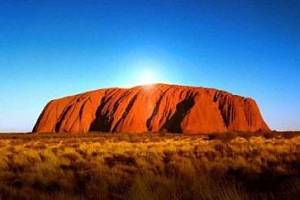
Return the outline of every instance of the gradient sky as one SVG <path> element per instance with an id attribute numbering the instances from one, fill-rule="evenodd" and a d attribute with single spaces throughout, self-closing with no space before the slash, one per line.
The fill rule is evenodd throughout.
<path id="1" fill-rule="evenodd" d="M 205 1 L 197 0 L 193 1 L 165 0 L 161 1 L 89 0 L 0 0 L 0 132 L 11 131 L 30 131 L 45 104 L 51 99 L 104 87 L 118 86 L 123 87 L 139 84 L 143 71 L 152 71 L 157 81 L 188 85 L 219 88 L 240 95 L 253 97 L 257 102 L 266 121 L 272 129 L 283 130 L 300 130 L 300 0 L 267 0 Z"/>

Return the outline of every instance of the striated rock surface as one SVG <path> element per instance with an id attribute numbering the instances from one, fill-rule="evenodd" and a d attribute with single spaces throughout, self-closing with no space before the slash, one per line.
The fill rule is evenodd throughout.
<path id="1" fill-rule="evenodd" d="M 73 133 L 94 131 L 135 133 L 156 132 L 168 132 L 192 134 L 205 133 L 235 131 L 245 131 L 249 132 L 264 131 L 269 131 L 268 127 L 261 116 L 259 109 L 256 103 L 253 99 L 230 94 L 230 93 L 214 89 L 162 84 L 154 84 L 156 85 L 140 86 L 128 89 L 114 88 L 97 90 L 50 101 L 44 109 L 34 127 L 32 132 L 68 132 Z"/>

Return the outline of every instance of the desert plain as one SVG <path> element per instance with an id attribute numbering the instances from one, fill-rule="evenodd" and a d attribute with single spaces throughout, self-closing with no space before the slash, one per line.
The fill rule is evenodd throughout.
<path id="1" fill-rule="evenodd" d="M 147 133 L 143 135 L 121 134 L 115 134 L 99 132 L 80 134 L 1 134 L 0 139 L 0 199 L 7 199 L 131 199 L 159 199 L 163 200 L 168 199 L 182 200 L 199 199 L 298 199 L 300 192 L 300 132 L 284 133 L 244 133 L 234 132 L 219 134 L 184 135 L 174 134 L 155 134 Z"/>

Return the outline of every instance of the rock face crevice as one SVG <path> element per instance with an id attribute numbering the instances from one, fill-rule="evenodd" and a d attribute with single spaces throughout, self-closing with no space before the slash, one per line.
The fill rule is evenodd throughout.
<path id="1" fill-rule="evenodd" d="M 193 87 L 162 84 L 156 84 L 149 86 L 139 86 L 128 89 L 114 88 L 97 90 L 50 101 L 40 115 L 33 129 L 33 132 L 60 132 L 79 133 L 93 131 L 129 133 L 162 132 L 193 134 L 218 132 L 237 131 L 253 132 L 260 131 L 270 131 L 262 117 L 256 102 L 252 99 L 234 95 L 224 91 L 199 87 Z"/>
<path id="2" fill-rule="evenodd" d="M 180 102 L 176 105 L 176 109 L 174 113 L 170 118 L 171 119 L 167 120 L 160 131 L 172 132 L 177 133 L 181 133 L 182 131 L 181 124 L 188 111 L 194 106 L 195 102 L 193 97 L 187 97 L 187 98 Z"/>

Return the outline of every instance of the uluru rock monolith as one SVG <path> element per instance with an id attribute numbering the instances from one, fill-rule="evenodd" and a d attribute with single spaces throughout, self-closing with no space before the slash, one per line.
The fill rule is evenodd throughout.
<path id="1" fill-rule="evenodd" d="M 33 129 L 33 132 L 55 132 L 84 133 L 92 131 L 130 133 L 163 132 L 193 134 L 238 131 L 246 132 L 269 131 L 269 129 L 262 117 L 256 102 L 252 99 L 239 96 L 223 91 L 209 88 L 184 86 L 163 84 L 152 84 L 154 85 L 140 86 L 127 89 L 121 88 L 117 88 L 101 89 L 76 95 L 53 100 L 48 103 L 40 115 Z"/>

